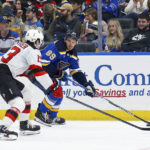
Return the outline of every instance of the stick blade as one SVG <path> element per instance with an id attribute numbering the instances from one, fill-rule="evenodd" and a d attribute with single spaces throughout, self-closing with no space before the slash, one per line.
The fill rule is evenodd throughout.
<path id="1" fill-rule="evenodd" d="M 141 127 L 138 129 L 140 129 L 144 131 L 150 131 L 150 128 L 146 128 Z"/>

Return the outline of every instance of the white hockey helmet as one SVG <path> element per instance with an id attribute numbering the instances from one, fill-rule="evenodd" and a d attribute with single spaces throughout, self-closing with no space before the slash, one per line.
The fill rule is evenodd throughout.
<path id="1" fill-rule="evenodd" d="M 29 42 L 34 43 L 32 44 L 36 47 L 35 48 L 39 49 L 43 41 L 44 37 L 42 32 L 38 30 L 34 29 L 29 29 L 31 30 L 28 30 L 26 34 L 24 40 L 26 41 L 24 42 Z M 39 40 L 39 44 L 35 43 L 38 41 L 36 40 Z"/>

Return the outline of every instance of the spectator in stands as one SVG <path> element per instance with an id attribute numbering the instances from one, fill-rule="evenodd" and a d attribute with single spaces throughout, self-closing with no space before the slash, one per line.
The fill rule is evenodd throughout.
<path id="1" fill-rule="evenodd" d="M 147 0 L 147 9 L 143 11 L 145 12 L 143 13 L 148 13 L 148 14 L 150 18 L 150 0 Z"/>
<path id="2" fill-rule="evenodd" d="M 6 6 L 11 6 L 11 4 L 7 2 L 3 2 L 5 3 L 2 3 L 2 8 L 4 8 Z"/>
<path id="3" fill-rule="evenodd" d="M 8 5 L 7 5 L 3 8 L 2 13 L 2 15 L 8 17 L 6 18 L 10 20 L 10 25 L 11 27 L 14 23 L 14 16 L 15 16 L 12 8 Z"/>
<path id="4" fill-rule="evenodd" d="M 120 0 L 119 3 L 120 6 L 126 7 L 128 5 L 129 1 L 130 0 Z"/>
<path id="5" fill-rule="evenodd" d="M 14 12 L 15 16 L 14 19 L 14 23 L 11 28 L 11 30 L 16 31 L 18 34 L 19 32 L 20 38 L 22 38 L 24 27 L 24 23 L 26 19 L 25 16 L 26 11 L 25 8 L 27 8 L 29 6 L 27 2 L 28 1 L 22 0 L 16 0 L 14 8 Z"/>
<path id="6" fill-rule="evenodd" d="M 90 8 L 86 10 L 85 15 L 86 13 L 86 18 L 84 19 L 86 19 L 83 24 L 82 27 L 81 35 L 81 39 L 79 40 L 91 41 L 96 40 L 98 36 L 98 24 L 97 17 L 97 13 L 96 9 L 92 8 Z M 102 36 L 107 35 L 107 24 L 106 22 L 102 20 L 102 35 L 104 35 Z"/>
<path id="7" fill-rule="evenodd" d="M 2 5 L 6 0 L 1 0 Z"/>
<path id="8" fill-rule="evenodd" d="M 47 4 L 55 4 L 56 6 L 56 2 L 52 0 L 33 0 L 35 1 L 31 1 L 31 5 L 34 5 L 38 10 L 38 19 L 40 19 L 43 14 L 43 9 L 46 3 Z"/>
<path id="9" fill-rule="evenodd" d="M 15 0 L 6 0 L 4 4 L 3 2 L 2 8 L 5 8 L 3 7 L 8 6 L 12 8 L 10 9 L 14 9 L 15 4 Z"/>
<path id="10" fill-rule="evenodd" d="M 5 3 L 9 4 L 12 8 L 15 2 L 15 0 L 5 0 Z"/>
<path id="11" fill-rule="evenodd" d="M 126 15 L 126 12 L 125 14 L 124 10 L 128 4 L 129 2 L 129 0 L 120 0 L 119 3 L 119 13 L 118 17 L 121 17 Z"/>
<path id="12" fill-rule="evenodd" d="M 16 16 L 20 19 L 21 18 L 22 19 L 23 12 L 22 8 L 23 9 L 21 5 L 21 0 L 16 0 L 15 5 L 15 10 L 14 10 L 16 14 Z"/>
<path id="13" fill-rule="evenodd" d="M 122 29 L 118 20 L 116 19 L 111 19 L 110 21 L 109 19 L 108 26 L 108 35 L 103 37 L 103 50 L 106 52 L 119 52 L 120 50 L 121 45 L 123 40 L 123 34 Z"/>
<path id="14" fill-rule="evenodd" d="M 131 31 L 128 35 L 124 40 L 121 47 L 121 51 L 126 52 L 139 52 L 150 51 L 150 37 L 149 20 L 149 15 L 147 13 L 143 13 L 139 15 L 137 25 L 137 29 Z"/>
<path id="15" fill-rule="evenodd" d="M 26 9 L 24 8 L 27 8 L 29 6 L 27 2 L 28 1 L 22 0 L 16 0 L 15 5 L 14 12 L 16 16 L 15 19 L 17 24 L 18 22 L 20 25 L 20 22 L 25 22 L 26 18 L 25 20 L 25 15 Z"/>
<path id="16" fill-rule="evenodd" d="M 46 35 L 46 36 L 48 40 L 48 41 L 59 40 L 63 39 L 65 35 L 68 30 L 73 31 L 77 34 L 77 38 L 78 37 L 80 36 L 81 28 L 81 22 L 77 19 L 79 18 L 73 18 L 72 14 L 73 8 L 71 4 L 67 3 L 63 4 L 60 8 L 59 6 L 60 13 L 60 17 L 56 18 L 51 24 Z"/>
<path id="17" fill-rule="evenodd" d="M 109 19 L 118 17 L 119 7 L 119 5 L 118 0 L 102 0 L 102 17 L 105 22 L 108 22 Z M 92 7 L 96 9 L 97 9 L 97 0 L 93 3 L 92 2 Z"/>
<path id="18" fill-rule="evenodd" d="M 84 11 L 85 11 L 89 8 L 91 8 L 94 3 L 98 1 L 96 0 L 83 0 L 82 9 Z"/>
<path id="19" fill-rule="evenodd" d="M 83 14 L 82 8 L 83 0 L 71 0 L 71 4 L 73 8 L 73 12 L 71 13 L 73 13 L 73 17 L 78 17 L 81 22 L 83 22 L 85 17 L 84 12 Z"/>
<path id="20" fill-rule="evenodd" d="M 13 31 L 9 29 L 10 25 L 9 26 L 9 21 L 6 16 L 4 16 L 0 15 L 0 52 L 3 53 L 8 52 L 6 51 L 10 49 L 10 47 L 12 47 L 16 42 L 20 41 L 20 38 L 18 33 Z"/>
<path id="21" fill-rule="evenodd" d="M 6 18 L 10 20 L 9 26 L 10 24 L 10 29 L 18 33 L 20 36 L 21 38 L 21 31 L 20 26 L 16 25 L 16 19 L 14 19 L 18 16 L 15 16 L 15 13 L 13 9 L 9 6 L 6 6 L 3 8 L 2 15 L 8 17 Z"/>
<path id="22" fill-rule="evenodd" d="M 50 4 L 49 3 L 45 4 L 45 6 L 43 8 L 43 15 L 41 19 L 41 23 L 42 22 L 44 26 L 44 30 L 48 30 L 49 27 L 51 23 L 55 20 L 56 16 L 56 8 L 52 5 L 54 4 Z"/>
<path id="23" fill-rule="evenodd" d="M 124 17 L 129 18 L 135 19 L 134 20 L 136 25 L 138 17 L 138 15 L 142 13 L 143 13 L 144 10 L 147 9 L 147 0 L 130 0 L 127 6 L 127 8 L 126 6 L 124 10 L 126 14 Z"/>
<path id="24" fill-rule="evenodd" d="M 2 12 L 2 2 L 0 0 L 0 15 Z"/>
<path id="25" fill-rule="evenodd" d="M 40 21 L 39 21 L 37 17 L 38 13 L 38 11 L 36 7 L 34 6 L 30 6 L 26 8 L 26 22 L 24 28 L 24 34 L 30 29 L 37 29 L 41 31 L 43 31 L 44 27 Z"/>
<path id="26" fill-rule="evenodd" d="M 70 3 L 69 2 L 68 0 L 55 0 L 57 6 L 60 7 L 66 3 Z"/>

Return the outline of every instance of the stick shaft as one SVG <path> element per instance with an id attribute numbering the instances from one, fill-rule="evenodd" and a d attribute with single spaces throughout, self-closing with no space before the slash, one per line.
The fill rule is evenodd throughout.
<path id="1" fill-rule="evenodd" d="M 92 106 L 82 102 L 71 97 L 67 96 L 66 95 L 67 98 L 82 105 L 92 109 L 103 114 L 115 119 L 129 125 L 130 126 L 137 128 L 137 129 L 150 131 L 150 128 L 146 128 L 140 127 L 131 123 L 119 118 L 108 113 L 96 108 Z"/>
<path id="2" fill-rule="evenodd" d="M 124 108 L 116 104 L 108 99 L 103 97 L 100 95 L 96 93 L 96 97 L 97 96 L 107 101 L 114 106 L 122 110 L 127 113 L 140 120 L 148 124 L 150 123 L 150 122 L 147 121 L 140 117 L 136 115 Z M 85 87 L 77 83 L 77 85 L 84 89 L 87 89 Z M 75 81 L 69 78 L 66 78 L 70 81 L 72 82 L 76 82 Z"/>

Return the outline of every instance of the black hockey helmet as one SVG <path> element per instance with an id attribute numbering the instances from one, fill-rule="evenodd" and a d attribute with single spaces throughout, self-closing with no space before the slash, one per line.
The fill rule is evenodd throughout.
<path id="1" fill-rule="evenodd" d="M 75 32 L 72 32 L 70 31 L 66 33 L 64 40 L 67 40 L 69 38 L 73 39 L 77 41 L 78 39 Z"/>

